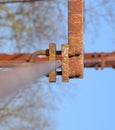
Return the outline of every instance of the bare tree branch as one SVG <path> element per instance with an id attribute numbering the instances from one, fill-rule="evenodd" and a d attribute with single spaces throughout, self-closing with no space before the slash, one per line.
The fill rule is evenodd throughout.
<path id="1" fill-rule="evenodd" d="M 5 4 L 18 3 L 25 3 L 30 2 L 28 3 L 33 2 L 46 1 L 44 0 L 11 0 L 9 1 L 4 1 L 2 2 L 1 0 L 0 4 Z"/>

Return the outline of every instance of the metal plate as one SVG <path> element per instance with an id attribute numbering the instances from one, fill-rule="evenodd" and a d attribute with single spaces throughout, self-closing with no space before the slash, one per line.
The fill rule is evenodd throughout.
<path id="1" fill-rule="evenodd" d="M 84 66 L 83 62 L 84 62 L 83 42 L 84 26 L 84 18 L 83 14 L 84 8 L 83 10 L 84 6 L 83 3 L 85 2 L 82 0 L 69 0 L 68 3 L 68 35 L 69 51 L 69 55 L 70 59 L 68 60 L 70 60 L 69 67 L 70 68 L 69 72 L 69 76 L 72 77 L 77 77 L 82 78 L 83 76 Z"/>
<path id="2" fill-rule="evenodd" d="M 55 61 L 56 59 L 56 44 L 55 43 L 51 43 L 50 45 L 49 43 L 49 61 Z M 49 81 L 51 82 L 55 82 L 56 80 L 56 70 L 52 71 L 49 75 Z"/>
<path id="3" fill-rule="evenodd" d="M 68 82 L 69 80 L 69 60 L 68 53 L 69 49 L 68 44 L 63 44 L 62 47 L 62 81 L 64 82 Z"/>

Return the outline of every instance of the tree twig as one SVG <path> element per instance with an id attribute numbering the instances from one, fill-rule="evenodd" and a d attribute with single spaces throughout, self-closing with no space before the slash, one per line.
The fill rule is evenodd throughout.
<path id="1" fill-rule="evenodd" d="M 46 0 L 12 0 L 14 1 L 8 0 L 10 1 L 6 1 L 0 2 L 0 4 L 5 4 L 16 3 L 20 3 L 33 2 L 44 1 L 48 1 Z"/>

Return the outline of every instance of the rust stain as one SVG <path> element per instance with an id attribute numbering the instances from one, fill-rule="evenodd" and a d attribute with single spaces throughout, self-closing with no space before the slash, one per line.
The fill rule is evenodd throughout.
<path id="1" fill-rule="evenodd" d="M 68 3 L 68 36 L 69 52 L 69 59 L 70 57 L 69 62 L 70 60 L 69 65 L 69 76 L 72 77 L 76 77 L 83 78 L 84 66 L 83 61 L 84 59 L 83 50 L 84 52 L 83 47 L 83 39 L 84 29 L 83 31 L 84 27 L 84 15 L 83 17 L 84 13 L 84 8 L 83 10 L 84 6 L 84 1 L 82 0 L 69 0 Z M 75 66 L 77 67 L 74 67 Z"/>
<path id="2" fill-rule="evenodd" d="M 63 44 L 62 47 L 62 81 L 64 82 L 68 82 L 69 80 L 69 59 L 68 54 L 69 48 L 68 44 Z"/>
<path id="3" fill-rule="evenodd" d="M 49 75 L 49 81 L 51 82 L 55 82 L 56 80 L 56 74 L 58 75 L 62 75 L 62 81 L 64 82 L 68 82 L 69 80 L 69 78 L 83 78 L 84 74 L 84 67 L 90 68 L 88 67 L 93 67 L 96 69 L 100 68 L 103 69 L 106 67 L 111 67 L 115 69 L 115 52 L 109 53 L 86 53 L 84 54 L 83 42 L 84 38 L 83 36 L 84 32 L 84 8 L 83 10 L 84 6 L 83 3 L 85 2 L 82 0 L 68 0 L 68 44 L 62 44 L 62 50 L 60 51 L 56 51 L 56 45 L 55 43 L 51 43 L 49 46 L 49 50 L 37 51 L 35 53 L 31 54 L 30 53 L 24 54 L 0 54 L 0 67 L 14 67 L 19 65 L 23 65 L 23 63 L 32 62 L 50 61 L 61 60 L 62 62 L 62 67 L 60 72 L 52 71 Z"/>
<path id="4" fill-rule="evenodd" d="M 51 43 L 50 45 L 49 43 L 49 61 L 55 61 L 56 59 L 56 44 L 55 43 Z M 55 82 L 56 80 L 56 70 L 52 71 L 49 75 L 49 81 L 51 82 Z"/>
<path id="5" fill-rule="evenodd" d="M 95 67 L 95 66 L 97 63 L 100 69 L 101 66 L 101 62 L 104 60 L 105 63 L 104 68 L 107 67 L 115 67 L 115 52 L 108 53 L 104 53 L 104 52 L 102 53 L 85 53 L 84 56 L 84 61 L 83 63 L 85 68 L 94 67 Z M 28 58 L 29 59 L 31 55 L 34 55 L 31 53 L 25 53 L 25 54 L 18 53 L 16 54 L 0 54 L 0 67 L 7 67 L 5 66 L 9 67 L 17 65 L 22 65 L 20 64 L 24 63 L 28 62 Z M 42 56 L 44 57 L 36 57 L 34 62 L 49 61 L 49 56 L 45 55 Z M 56 60 L 62 60 L 61 50 L 59 55 L 58 53 L 56 56 Z M 103 54 L 103 57 L 100 55 Z M 20 56 L 20 57 L 17 56 L 21 55 Z M 76 68 L 76 67 L 77 66 L 73 67 Z M 95 56 L 96 55 L 98 56 Z"/>
<path id="6" fill-rule="evenodd" d="M 83 60 L 81 55 L 75 57 L 71 57 L 69 60 L 69 74 L 70 78 L 83 78 L 84 73 L 83 75 L 83 73 L 84 63 L 82 62 Z"/>

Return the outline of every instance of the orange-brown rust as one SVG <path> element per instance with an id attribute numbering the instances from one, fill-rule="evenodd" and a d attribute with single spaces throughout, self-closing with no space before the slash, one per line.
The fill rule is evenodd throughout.
<path id="1" fill-rule="evenodd" d="M 75 14 L 77 11 L 78 15 L 79 13 L 80 15 L 83 10 L 82 6 L 83 4 L 83 0 L 68 0 L 69 9 L 69 13 Z"/>
<path id="2" fill-rule="evenodd" d="M 55 43 L 51 43 L 50 45 L 49 43 L 49 61 L 55 61 L 56 59 L 56 44 Z M 49 81 L 51 82 L 55 82 L 56 80 L 56 70 L 52 71 L 49 75 Z"/>
<path id="3" fill-rule="evenodd" d="M 104 58 L 102 59 L 101 55 L 102 53 L 85 53 L 84 56 L 84 67 L 87 68 L 91 67 L 95 67 L 95 66 L 97 63 L 100 68 L 101 66 L 101 64 L 102 60 L 104 59 L 105 64 L 104 67 L 115 67 L 115 52 L 110 52 L 112 53 L 103 53 L 103 57 Z M 12 67 L 16 65 L 22 65 L 20 64 L 25 63 L 29 61 L 30 57 L 33 54 L 31 53 L 19 54 L 19 53 L 17 54 L 0 54 L 0 67 Z M 49 56 L 43 55 L 38 56 L 36 57 L 34 62 L 48 61 L 49 60 Z M 59 54 L 56 54 L 56 60 L 62 60 L 61 50 Z M 76 67 L 77 66 L 73 67 L 76 68 Z M 98 56 L 93 56 L 96 55 Z"/>
<path id="4" fill-rule="evenodd" d="M 68 44 L 63 44 L 62 47 L 62 81 L 64 82 L 68 82 L 69 80 L 69 59 L 68 54 L 69 48 Z"/>
<path id="5" fill-rule="evenodd" d="M 72 52 L 74 56 L 77 52 L 77 54 L 79 53 L 80 55 L 83 51 L 83 26 L 84 25 L 83 22 L 84 24 L 83 18 L 84 20 L 83 11 L 83 0 L 69 0 L 68 5 L 68 40 L 69 46 L 72 46 L 69 50 L 69 54 L 72 54 Z M 74 46 L 75 47 L 74 50 L 77 50 L 75 51 L 74 52 L 72 47 Z M 80 49 L 77 48 L 79 47 Z"/>
<path id="6" fill-rule="evenodd" d="M 106 67 L 110 67 L 115 68 L 115 52 L 111 52 L 113 53 L 85 53 L 84 56 L 84 66 L 87 67 L 94 67 L 97 71 L 98 69 L 99 68 L 104 69 Z"/>
<path id="7" fill-rule="evenodd" d="M 83 75 L 84 63 L 81 55 L 78 56 L 74 57 L 71 57 L 69 60 L 69 77 L 74 78 L 83 78 L 84 74 Z M 76 72 L 75 70 L 76 68 Z"/>
<path id="8" fill-rule="evenodd" d="M 83 6 L 84 8 L 83 4 L 83 0 L 69 0 L 68 3 L 68 35 L 69 51 L 69 58 L 70 56 L 69 62 L 70 60 L 69 65 L 69 76 L 72 77 L 76 77 L 83 78 L 84 65 L 83 62 L 84 58 L 83 51 L 83 36 L 84 30 L 82 29 L 84 29 L 83 25 L 84 27 L 84 23 L 83 19 L 84 21 L 83 10 L 84 12 Z M 77 67 L 74 67 L 75 66 Z"/>

